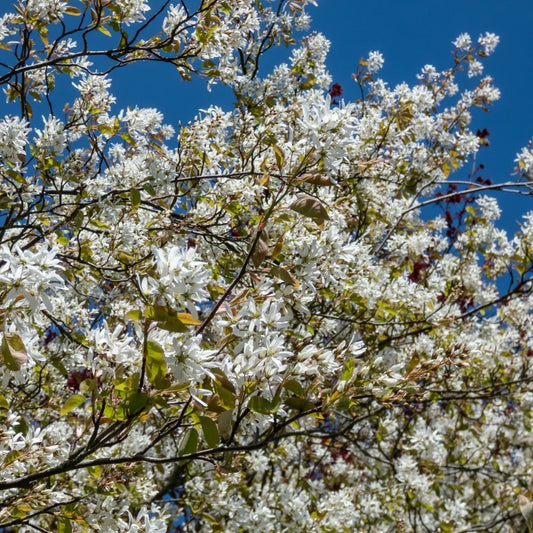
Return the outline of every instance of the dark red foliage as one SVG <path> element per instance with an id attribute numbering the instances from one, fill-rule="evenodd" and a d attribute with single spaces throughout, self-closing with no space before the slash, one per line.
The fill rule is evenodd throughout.
<path id="1" fill-rule="evenodd" d="M 413 271 L 409 274 L 408 278 L 411 282 L 418 283 L 422 281 L 423 277 L 423 273 L 429 268 L 430 264 L 426 262 L 418 262 L 413 265 Z"/>
<path id="2" fill-rule="evenodd" d="M 486 129 L 488 128 L 484 128 L 483 130 L 477 130 L 476 135 L 477 136 L 482 139 L 486 138 L 486 137 L 490 136 L 490 132 Z"/>
<path id="3" fill-rule="evenodd" d="M 328 92 L 332 99 L 341 96 L 343 93 L 343 89 L 341 85 L 337 83 L 334 83 Z"/>
<path id="4" fill-rule="evenodd" d="M 73 390 L 78 391 L 81 383 L 87 379 L 90 379 L 94 377 L 92 370 L 87 368 L 83 368 L 81 369 L 75 370 L 68 373 L 67 378 L 67 386 Z"/>
<path id="5" fill-rule="evenodd" d="M 491 144 L 490 143 L 487 137 L 490 136 L 490 132 L 485 128 L 482 130 L 477 129 L 476 135 L 480 140 L 480 144 L 484 146 L 488 146 Z"/>

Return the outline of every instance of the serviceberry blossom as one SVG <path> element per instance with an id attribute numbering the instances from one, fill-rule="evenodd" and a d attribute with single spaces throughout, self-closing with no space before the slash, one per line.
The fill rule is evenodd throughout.
<path id="1" fill-rule="evenodd" d="M 472 41 L 471 36 L 467 33 L 462 33 L 454 40 L 452 44 L 458 49 L 461 50 L 467 50 L 471 47 Z"/>
<path id="2" fill-rule="evenodd" d="M 35 142 L 36 147 L 44 151 L 51 150 L 54 155 L 60 156 L 64 151 L 66 144 L 66 138 L 64 124 L 55 117 L 49 115 L 48 119 L 43 117 L 44 126 L 42 130 L 35 130 L 36 137 Z"/>
<path id="3" fill-rule="evenodd" d="M 478 44 L 482 47 L 484 52 L 488 55 L 492 54 L 495 50 L 500 40 L 498 36 L 493 33 L 488 32 L 478 38 Z"/>
<path id="4" fill-rule="evenodd" d="M 0 124 L 0 531 L 193 531 L 316 532 L 524 530 L 529 515 L 533 457 L 531 445 L 533 325 L 533 213 L 525 213 L 516 228 L 504 227 L 505 210 L 496 193 L 531 195 L 533 168 L 532 146 L 517 154 L 517 175 L 506 181 L 486 177 L 482 155 L 489 133 L 472 110 L 489 107 L 501 95 L 490 77 L 481 78 L 485 57 L 494 51 L 499 38 L 487 32 L 475 43 L 467 33 L 457 37 L 448 69 L 424 65 L 416 78 L 392 86 L 378 76 L 384 55 L 371 51 L 353 75 L 358 91 L 334 83 L 326 65 L 329 42 L 322 33 L 299 34 L 309 25 L 308 0 L 150 3 L 146 0 L 79 2 L 27 0 L 0 19 L 6 113 Z M 171 68 L 162 86 L 180 99 L 178 77 L 210 85 L 223 82 L 234 97 L 234 105 L 209 105 L 186 124 L 152 107 L 122 106 L 115 81 L 130 64 L 149 61 Z M 290 47 L 287 61 L 270 68 L 264 57 L 276 44 Z M 57 87 L 71 87 L 66 103 Z"/>
<path id="5" fill-rule="evenodd" d="M 170 5 L 168 9 L 167 14 L 163 22 L 162 27 L 164 32 L 169 36 L 173 34 L 180 29 L 180 25 L 187 19 L 187 13 L 183 6 L 179 5 Z"/>
<path id="6" fill-rule="evenodd" d="M 181 248 L 177 246 L 173 246 L 167 249 L 153 249 L 156 265 L 155 277 L 144 277 L 141 282 L 144 292 L 171 305 L 183 305 L 196 314 L 195 303 L 200 303 L 207 298 L 206 286 L 209 272 L 206 264 L 198 258 L 195 248 Z"/>
<path id="7" fill-rule="evenodd" d="M 367 61 L 367 67 L 368 71 L 374 73 L 380 70 L 383 66 L 384 62 L 384 58 L 382 54 L 377 51 L 373 51 L 369 53 Z"/>
<path id="8" fill-rule="evenodd" d="M 64 288 L 64 280 L 59 274 L 63 268 L 60 262 L 56 257 L 58 249 L 48 249 L 46 244 L 41 244 L 36 251 L 24 250 L 17 246 L 11 250 L 5 243 L 0 250 L 0 259 L 3 263 L 0 267 L 0 281 L 7 290 L 4 296 L 4 305 L 12 305 L 18 303 L 18 296 L 22 296 L 24 299 L 20 306 L 28 305 L 34 311 L 43 307 L 52 313 L 53 307 L 49 295 Z"/>
<path id="9" fill-rule="evenodd" d="M 67 2 L 64 0 L 27 0 L 27 8 L 29 12 L 40 19 L 44 22 L 54 22 L 61 18 L 67 6 Z"/>
<path id="10" fill-rule="evenodd" d="M 476 60 L 473 60 L 469 63 L 468 68 L 468 75 L 469 77 L 473 77 L 481 75 L 483 71 L 483 65 L 480 61 Z"/>
<path id="11" fill-rule="evenodd" d="M 20 155 L 24 156 L 26 149 L 27 138 L 30 128 L 26 120 L 15 116 L 5 116 L 0 122 L 0 157 L 7 161 L 13 161 L 16 165 Z"/>
<path id="12" fill-rule="evenodd" d="M 147 0 L 117 0 L 117 4 L 120 9 L 123 22 L 128 25 L 145 19 L 145 13 L 151 9 Z"/>

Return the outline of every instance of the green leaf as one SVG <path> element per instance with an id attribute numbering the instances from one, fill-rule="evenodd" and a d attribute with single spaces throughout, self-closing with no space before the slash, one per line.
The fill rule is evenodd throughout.
<path id="1" fill-rule="evenodd" d="M 101 229 L 108 230 L 111 228 L 108 225 L 101 221 L 96 219 L 91 219 L 89 222 L 90 224 L 95 226 Z"/>
<path id="2" fill-rule="evenodd" d="M 86 401 L 86 397 L 80 394 L 76 394 L 68 399 L 63 406 L 60 411 L 60 415 L 63 416 L 67 414 L 80 405 Z"/>
<path id="3" fill-rule="evenodd" d="M 215 369 L 214 372 L 215 378 L 218 383 L 223 387 L 229 391 L 233 393 L 237 392 L 236 391 L 235 387 L 233 384 L 227 377 L 223 372 L 223 371 L 219 369 Z"/>
<path id="4" fill-rule="evenodd" d="M 122 398 L 126 398 L 136 392 L 139 388 L 140 378 L 140 372 L 136 372 L 125 379 L 119 379 L 113 380 L 114 388 L 115 392 Z"/>
<path id="5" fill-rule="evenodd" d="M 414 117 L 411 107 L 408 103 L 401 104 L 401 106 L 395 118 L 398 129 L 401 131 L 407 128 Z"/>
<path id="6" fill-rule="evenodd" d="M 275 265 L 270 268 L 269 273 L 274 276 L 280 279 L 286 283 L 298 287 L 300 283 L 294 278 L 292 276 L 286 269 L 277 265 Z"/>
<path id="7" fill-rule="evenodd" d="M 283 385 L 286 389 L 294 394 L 299 397 L 303 397 L 305 396 L 305 392 L 302 386 L 298 381 L 294 380 L 289 380 Z"/>
<path id="8" fill-rule="evenodd" d="M 196 319 L 189 313 L 177 313 L 177 317 L 181 323 L 185 324 L 186 325 L 199 325 L 202 323 L 200 320 Z"/>
<path id="9" fill-rule="evenodd" d="M 120 137 L 129 144 L 134 145 L 136 144 L 135 140 L 129 133 L 125 132 L 119 134 Z"/>
<path id="10" fill-rule="evenodd" d="M 60 533 L 72 533 L 72 525 L 70 520 L 66 517 L 60 517 L 57 522 L 57 532 Z"/>
<path id="11" fill-rule="evenodd" d="M 197 451 L 198 445 L 199 436 L 198 432 L 195 428 L 191 427 L 187 431 L 181 443 L 179 450 L 179 455 L 181 456 L 195 453 Z"/>
<path id="12" fill-rule="evenodd" d="M 166 321 L 159 323 L 159 327 L 162 329 L 173 332 L 185 332 L 188 330 L 183 323 L 176 316 Z"/>
<path id="13" fill-rule="evenodd" d="M 228 2 L 223 2 L 220 6 L 219 8 L 221 12 L 228 16 L 230 15 L 232 11 L 230 5 L 229 6 Z"/>
<path id="14" fill-rule="evenodd" d="M 128 397 L 125 405 L 130 415 L 136 415 L 145 409 L 149 403 L 149 397 L 146 393 L 140 392 L 135 392 Z"/>
<path id="15" fill-rule="evenodd" d="M 78 16 L 81 15 L 81 11 L 77 8 L 73 6 L 67 6 L 64 11 L 66 14 L 74 16 Z"/>
<path id="16" fill-rule="evenodd" d="M 157 321 L 166 321 L 171 317 L 173 313 L 175 314 L 174 310 L 166 306 L 157 305 L 153 306 L 147 306 L 145 310 L 145 317 L 150 320 Z"/>
<path id="17" fill-rule="evenodd" d="M 0 394 L 0 409 L 9 409 L 9 404 L 6 399 L 4 395 Z"/>
<path id="18" fill-rule="evenodd" d="M 11 450 L 4 456 L 3 463 L 4 465 L 8 465 L 9 463 L 13 462 L 19 458 L 22 454 L 20 451 L 16 450 Z"/>
<path id="19" fill-rule="evenodd" d="M 124 252 L 119 252 L 117 256 L 117 257 L 123 264 L 128 265 L 132 262 L 134 258 L 131 255 Z"/>
<path id="20" fill-rule="evenodd" d="M 298 178 L 298 181 L 300 181 L 308 183 L 319 186 L 330 186 L 334 185 L 334 183 L 329 176 L 319 173 L 315 172 L 313 173 L 308 173 L 303 175 Z"/>
<path id="21" fill-rule="evenodd" d="M 128 35 L 126 32 L 122 31 L 121 34 L 121 36 L 118 47 L 119 49 L 123 49 L 127 46 L 129 38 L 128 39 Z"/>
<path id="22" fill-rule="evenodd" d="M 325 207 L 320 202 L 320 201 L 313 197 L 304 193 L 300 193 L 297 197 L 296 201 L 291 205 L 291 209 L 304 216 L 311 218 L 317 222 L 321 223 L 326 220 L 330 220 Z"/>
<path id="23" fill-rule="evenodd" d="M 301 411 L 305 411 L 314 408 L 315 406 L 313 403 L 303 398 L 292 397 L 285 400 L 285 404 L 291 408 Z"/>
<path id="24" fill-rule="evenodd" d="M 128 320 L 134 321 L 138 321 L 142 320 L 143 316 L 142 312 L 139 310 L 131 310 L 126 313 L 125 318 Z"/>
<path id="25" fill-rule="evenodd" d="M 79 388 L 80 392 L 84 393 L 85 394 L 96 391 L 98 386 L 97 380 L 94 378 L 89 378 L 84 380 L 80 383 Z"/>
<path id="26" fill-rule="evenodd" d="M 227 409 L 231 409 L 235 406 L 236 400 L 236 395 L 219 383 L 215 381 L 214 384 L 215 390 L 219 397 L 222 405 Z"/>
<path id="27" fill-rule="evenodd" d="M 12 169 L 6 169 L 6 174 L 19 183 L 26 185 L 26 182 L 23 175 L 19 172 L 16 171 Z"/>
<path id="28" fill-rule="evenodd" d="M 167 306 L 155 305 L 153 306 L 148 306 L 145 310 L 145 316 L 147 319 L 159 322 L 159 327 L 168 331 L 175 332 L 186 332 L 187 330 L 185 325 L 180 319 L 177 311 Z M 184 317 L 188 318 L 190 315 L 183 313 Z"/>
<path id="29" fill-rule="evenodd" d="M 167 371 L 167 366 L 164 357 L 164 350 L 160 345 L 153 341 L 147 341 L 146 356 L 146 374 L 150 383 L 154 385 L 157 388 L 165 388 L 167 380 L 165 378 Z"/>
<path id="30" fill-rule="evenodd" d="M 100 32 L 107 36 L 111 37 L 111 33 L 105 26 L 99 25 L 97 28 Z"/>
<path id="31" fill-rule="evenodd" d="M 134 210 L 137 210 L 139 206 L 141 201 L 141 197 L 139 189 L 135 188 L 134 188 L 130 190 L 130 193 L 131 205 Z"/>
<path id="32" fill-rule="evenodd" d="M 348 381 L 353 375 L 354 370 L 355 366 L 354 359 L 352 358 L 348 358 L 345 363 L 345 367 L 342 373 L 341 378 L 343 381 Z"/>
<path id="33" fill-rule="evenodd" d="M 17 334 L 4 332 L 1 347 L 1 352 L 4 363 L 9 370 L 19 370 L 23 364 L 27 362 L 28 358 L 26 350 L 21 337 Z"/>
<path id="34" fill-rule="evenodd" d="M 104 470 L 103 470 L 102 466 L 98 465 L 94 466 L 85 468 L 89 474 L 95 479 L 96 479 L 100 478 Z"/>
<path id="35" fill-rule="evenodd" d="M 257 412 L 263 414 L 268 414 L 275 413 L 279 407 L 280 404 L 279 397 L 274 397 L 273 401 L 270 401 L 260 396 L 255 396 L 250 399 L 248 404 L 248 408 L 252 411 Z"/>
<path id="36" fill-rule="evenodd" d="M 210 448 L 214 448 L 218 446 L 220 442 L 220 438 L 219 431 L 215 422 L 209 417 L 203 416 L 199 416 L 200 422 L 205 441 Z"/>
<path id="37" fill-rule="evenodd" d="M 280 147 L 277 145 L 275 143 L 272 147 L 274 151 L 275 156 L 277 165 L 281 173 L 282 169 L 284 161 L 284 154 Z"/>

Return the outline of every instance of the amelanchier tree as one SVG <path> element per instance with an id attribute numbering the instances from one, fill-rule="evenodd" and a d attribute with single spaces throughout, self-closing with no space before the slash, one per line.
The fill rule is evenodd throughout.
<path id="1" fill-rule="evenodd" d="M 21 0 L 0 18 L 1 74 L 7 114 L 0 119 L 0 313 L 1 323 L 0 530 L 5 531 L 48 531 L 389 532 L 526 531 L 533 521 L 531 414 L 533 406 L 533 322 L 532 318 L 533 214 L 526 215 L 513 237 L 497 227 L 500 210 L 491 191 L 530 195 L 533 176 L 533 147 L 518 154 L 515 180 L 495 185 L 480 176 L 475 157 L 489 132 L 468 130 L 472 107 L 487 108 L 500 95 L 488 76 L 461 93 L 456 78 L 480 76 L 483 59 L 498 45 L 496 35 L 458 36 L 451 68 L 440 72 L 428 64 L 420 73 L 418 84 L 389 88 L 376 74 L 384 59 L 376 51 L 360 62 L 354 79 L 362 94 L 357 102 L 343 102 L 325 67 L 328 40 L 313 32 L 296 44 L 293 32 L 307 29 L 306 0 L 55 0 Z M 110 87 L 114 70 L 140 61 L 168 63 L 167 84 L 198 77 L 233 88 L 234 109 L 209 108 L 175 131 L 155 109 L 118 109 Z M 290 60 L 265 73 L 259 68 L 262 55 L 275 45 L 291 46 Z"/>

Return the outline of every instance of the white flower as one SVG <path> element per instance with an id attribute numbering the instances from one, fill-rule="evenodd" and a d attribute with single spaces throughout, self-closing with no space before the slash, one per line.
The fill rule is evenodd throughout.
<path id="1" fill-rule="evenodd" d="M 46 22 L 51 22 L 60 19 L 67 5 L 66 0 L 28 0 L 27 7 L 30 12 Z"/>
<path id="2" fill-rule="evenodd" d="M 27 140 L 27 136 L 30 131 L 27 121 L 18 117 L 12 116 L 5 116 L 0 122 L 0 157 L 13 164 L 18 164 L 17 157 L 25 155 Z"/>
<path id="3" fill-rule="evenodd" d="M 471 36 L 467 33 L 462 33 L 452 43 L 457 49 L 464 50 L 468 50 L 470 47 L 472 43 Z"/>
<path id="4" fill-rule="evenodd" d="M 489 55 L 494 52 L 498 44 L 500 39 L 496 34 L 488 32 L 478 38 L 478 44 L 483 47 L 485 54 Z"/>
<path id="5" fill-rule="evenodd" d="M 145 19 L 144 12 L 151 10 L 147 0 L 117 0 L 117 4 L 121 10 L 121 20 L 127 24 L 129 24 L 140 21 Z"/>
<path id="6" fill-rule="evenodd" d="M 80 98 L 76 101 L 75 106 L 84 109 L 97 109 L 101 112 L 109 111 L 111 104 L 115 102 L 115 98 L 108 92 L 111 82 L 106 75 L 96 75 L 84 73 L 80 82 L 72 85 L 80 91 Z"/>
<path id="7" fill-rule="evenodd" d="M 533 138 L 527 147 L 522 148 L 521 152 L 517 156 L 515 160 L 520 171 L 522 172 L 531 179 L 533 179 Z"/>
<path id="8" fill-rule="evenodd" d="M 3 263 L 0 267 L 0 282 L 5 284 L 10 288 L 4 298 L 4 305 L 9 305 L 17 300 L 17 295 L 22 295 L 33 310 L 39 309 L 44 306 L 50 313 L 54 310 L 49 296 L 64 287 L 64 280 L 57 274 L 62 268 L 56 257 L 57 250 L 48 248 L 45 243 L 41 243 L 36 251 L 24 250 L 17 246 L 12 250 L 5 244 L 0 250 L 0 259 Z"/>
<path id="9" fill-rule="evenodd" d="M 10 26 L 13 22 L 16 15 L 9 13 L 1 16 L 0 19 L 0 41 L 4 40 L 8 36 L 13 34 L 14 30 Z"/>
<path id="10" fill-rule="evenodd" d="M 55 155 L 61 155 L 66 145 L 66 137 L 63 123 L 53 116 L 49 116 L 46 120 L 43 116 L 44 127 L 43 130 L 35 130 L 36 135 L 35 146 L 43 150 L 51 148 Z"/>
<path id="11" fill-rule="evenodd" d="M 369 72 L 376 72 L 380 70 L 383 66 L 384 62 L 384 58 L 382 54 L 378 51 L 371 51 L 367 60 L 367 68 Z"/>
<path id="12" fill-rule="evenodd" d="M 176 246 L 171 246 L 163 249 L 154 247 L 152 251 L 156 262 L 157 277 L 144 277 L 141 283 L 144 292 L 163 299 L 171 306 L 185 306 L 191 313 L 196 314 L 195 304 L 203 301 L 209 296 L 205 288 L 209 274 L 204 262 L 198 259 L 195 248 L 186 249 Z"/>
<path id="13" fill-rule="evenodd" d="M 482 74 L 483 70 L 483 65 L 480 61 L 476 60 L 473 60 L 469 62 L 468 67 L 468 77 L 474 77 L 479 75 Z"/>
<path id="14" fill-rule="evenodd" d="M 187 13 L 183 6 L 179 5 L 171 5 L 168 9 L 167 15 L 164 20 L 162 26 L 164 32 L 169 35 L 178 30 L 181 23 L 187 19 Z"/>

